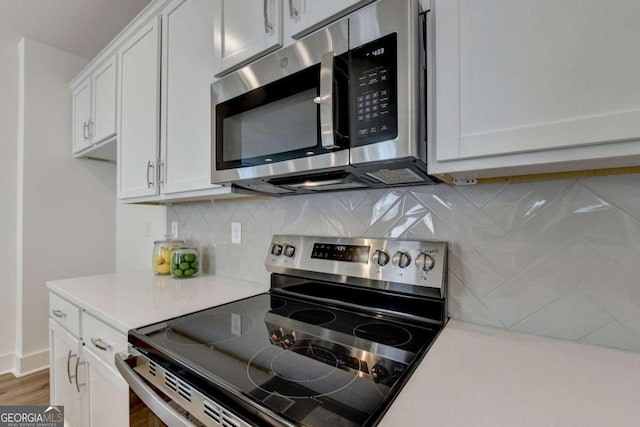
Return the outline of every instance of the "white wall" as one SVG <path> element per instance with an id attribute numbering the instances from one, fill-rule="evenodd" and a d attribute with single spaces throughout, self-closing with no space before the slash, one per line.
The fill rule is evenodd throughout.
<path id="1" fill-rule="evenodd" d="M 118 204 L 116 208 L 116 272 L 143 270 L 150 270 L 153 242 L 164 238 L 167 228 L 167 206 Z"/>
<path id="2" fill-rule="evenodd" d="M 16 184 L 18 109 L 18 41 L 0 36 L 0 145 L 2 152 L 0 159 L 0 270 L 0 326 L 0 372 L 10 370 L 13 362 L 13 353 L 15 344 L 16 288 L 16 205 L 17 201 Z"/>
<path id="3" fill-rule="evenodd" d="M 20 114 L 24 125 L 22 137 L 18 138 L 19 163 L 18 168 L 18 241 L 19 253 L 17 334 L 15 371 L 22 373 L 45 366 L 48 362 L 48 295 L 44 281 L 109 272 L 115 269 L 115 165 L 75 159 L 71 156 L 71 96 L 67 84 L 87 62 L 87 60 L 34 41 L 24 39 L 19 46 L 23 73 L 20 86 Z"/>

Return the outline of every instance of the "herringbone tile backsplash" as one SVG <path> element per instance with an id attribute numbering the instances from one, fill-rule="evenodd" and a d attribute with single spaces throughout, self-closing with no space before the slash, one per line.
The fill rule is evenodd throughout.
<path id="1" fill-rule="evenodd" d="M 223 203 L 180 205 L 169 208 L 168 221 L 179 221 L 181 237 L 202 247 L 207 270 L 218 275 L 254 281 L 269 289 L 269 276 L 263 265 L 273 233 L 291 234 L 409 238 L 445 240 L 450 244 L 449 271 L 449 312 L 452 317 L 467 321 L 536 334 L 640 352 L 640 176 L 630 175 L 533 183 L 503 184 L 456 187 L 445 185 L 410 187 L 388 190 L 370 190 Z M 242 244 L 231 244 L 231 222 L 242 222 Z"/>

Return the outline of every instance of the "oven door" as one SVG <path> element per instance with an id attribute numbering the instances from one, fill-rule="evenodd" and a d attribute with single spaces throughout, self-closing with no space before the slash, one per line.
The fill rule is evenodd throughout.
<path id="1" fill-rule="evenodd" d="M 211 85 L 213 134 L 212 145 L 212 183 L 226 183 L 265 177 L 272 177 L 310 171 L 343 168 L 349 165 L 349 104 L 348 21 L 344 19 L 330 26 L 216 81 Z"/>

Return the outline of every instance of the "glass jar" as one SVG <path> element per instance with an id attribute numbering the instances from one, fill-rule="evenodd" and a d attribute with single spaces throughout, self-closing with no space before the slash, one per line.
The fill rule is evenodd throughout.
<path id="1" fill-rule="evenodd" d="M 171 260 L 171 273 L 172 277 L 181 279 L 184 278 L 188 278 L 197 276 L 200 270 L 200 258 L 198 249 L 194 247 L 181 247 L 174 250 Z"/>
<path id="2" fill-rule="evenodd" d="M 155 275 L 169 275 L 171 268 L 170 266 L 172 253 L 175 249 L 184 245 L 184 241 L 176 239 L 165 239 L 156 241 L 154 243 L 152 258 L 152 267 Z"/>

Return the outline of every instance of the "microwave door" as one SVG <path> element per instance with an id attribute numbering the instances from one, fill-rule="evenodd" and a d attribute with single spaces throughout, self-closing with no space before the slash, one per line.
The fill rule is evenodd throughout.
<path id="1" fill-rule="evenodd" d="M 264 58 L 225 77 L 212 85 L 214 135 L 213 140 L 214 165 L 212 176 L 214 183 L 225 183 L 256 179 L 263 179 L 286 175 L 347 167 L 349 163 L 348 144 L 348 111 L 348 104 L 340 103 L 348 97 L 336 92 L 348 90 L 347 27 L 339 24 L 332 32 L 328 29 Z M 251 76 L 273 75 L 273 80 L 248 86 Z M 279 75 L 274 69 L 282 70 L 283 64 L 288 70 Z M 308 64 L 312 51 L 314 62 Z"/>

